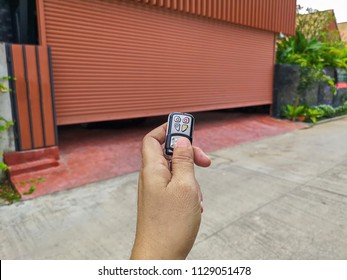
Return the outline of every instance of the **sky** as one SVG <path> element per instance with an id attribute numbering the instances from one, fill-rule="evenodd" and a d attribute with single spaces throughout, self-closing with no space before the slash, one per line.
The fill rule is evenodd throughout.
<path id="1" fill-rule="evenodd" d="M 297 0 L 297 4 L 306 8 L 312 8 L 321 11 L 332 9 L 334 10 L 335 15 L 337 22 L 337 23 L 346 22 L 347 22 L 347 1 L 345 0 Z"/>

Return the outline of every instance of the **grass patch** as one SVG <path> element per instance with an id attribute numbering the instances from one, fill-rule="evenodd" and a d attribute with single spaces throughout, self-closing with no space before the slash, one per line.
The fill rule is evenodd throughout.
<path id="1" fill-rule="evenodd" d="M 16 202 L 20 200 L 21 198 L 20 194 L 16 191 L 8 180 L 4 180 L 3 182 L 0 182 L 0 204 L 11 204 Z"/>

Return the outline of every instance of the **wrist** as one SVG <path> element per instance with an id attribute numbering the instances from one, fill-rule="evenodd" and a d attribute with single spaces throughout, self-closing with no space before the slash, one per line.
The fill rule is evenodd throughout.
<path id="1" fill-rule="evenodd" d="M 155 245 L 153 244 L 149 244 L 148 242 L 142 241 L 142 242 L 135 240 L 130 259 L 133 260 L 183 260 L 187 257 L 186 256 L 185 254 L 180 254 L 169 249 L 161 246 L 157 243 Z"/>

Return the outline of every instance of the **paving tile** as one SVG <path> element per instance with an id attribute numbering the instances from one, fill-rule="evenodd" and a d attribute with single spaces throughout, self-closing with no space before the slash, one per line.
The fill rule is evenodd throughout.
<path id="1" fill-rule="evenodd" d="M 347 118 L 342 121 L 336 121 L 305 130 L 301 130 L 236 146 L 213 153 L 213 164 L 209 169 L 196 168 L 196 174 L 204 195 L 204 211 L 201 228 L 197 241 L 189 257 L 193 259 L 346 259 L 347 246 L 346 193 L 346 135 Z M 102 181 L 98 181 L 84 186 L 0 207 L 0 259 L 128 259 L 133 242 L 136 224 L 137 172 Z M 59 177 L 76 185 L 83 177 L 84 168 L 62 172 Z M 281 171 L 282 163 L 291 160 L 295 171 L 289 176 L 279 177 L 277 173 Z M 306 159 L 307 165 L 301 169 L 295 166 Z M 270 161 L 263 161 L 264 153 Z M 264 169 L 268 164 L 272 167 L 268 170 Z M 278 156 L 283 148 L 283 157 Z M 80 174 L 74 177 L 68 177 L 72 174 Z M 250 168 L 252 161 L 257 163 Z M 93 164 L 93 168 L 97 168 L 98 164 Z M 322 164 L 325 159 L 329 164 Z M 209 119 L 209 123 L 217 124 Z"/>
<path id="2" fill-rule="evenodd" d="M 108 259 L 128 259 L 134 238 L 136 221 L 137 185 L 137 173 L 125 176 L 84 186 L 86 187 L 57 193 L 32 200 L 22 202 L 15 205 L 0 207 L 1 226 L 0 233 L 0 259 Z"/>
<path id="3" fill-rule="evenodd" d="M 347 158 L 347 141 L 333 141 L 337 133 L 329 133 L 330 127 L 318 126 L 308 134 L 303 130 L 297 132 L 298 137 L 294 137 L 290 134 L 284 134 L 268 139 L 262 139 L 253 145 L 243 144 L 233 149 L 227 150 L 223 150 L 213 153 L 214 156 L 232 160 L 233 164 L 256 171 L 286 179 L 294 182 L 303 183 L 309 179 L 314 178 L 330 169 L 337 163 L 335 158 Z M 318 151 L 324 145 L 325 151 L 324 158 Z M 324 144 L 330 142 L 337 144 L 329 146 Z M 347 132 L 342 132 L 342 137 L 347 137 Z M 338 126 L 338 120 L 336 126 Z"/>
<path id="4" fill-rule="evenodd" d="M 201 183 L 201 187 L 204 199 L 204 208 L 203 221 L 198 238 L 198 242 L 209 236 L 219 230 L 227 226 L 231 221 L 235 221 L 239 219 L 244 215 L 261 207 L 280 197 L 294 189 L 298 184 L 284 180 L 279 179 L 275 177 L 236 166 L 226 164 L 223 166 L 221 165 L 216 168 L 210 168 L 206 170 L 197 169 L 197 180 Z"/>
<path id="5" fill-rule="evenodd" d="M 12 179 L 21 193 L 26 192 L 30 189 L 30 185 L 22 185 L 19 183 L 44 177 L 45 181 L 35 185 L 36 189 L 32 194 L 23 195 L 23 199 L 29 199 L 39 196 L 78 187 L 90 183 L 138 171 L 141 163 L 141 147 L 143 137 L 154 128 L 166 121 L 166 117 L 148 118 L 144 124 L 140 126 L 130 121 L 111 122 L 95 124 L 88 130 L 79 126 L 68 126 L 59 128 L 60 166 L 16 176 Z M 258 114 L 244 114 L 225 111 L 217 111 L 213 112 L 195 113 L 196 120 L 194 144 L 203 148 L 207 153 L 220 149 L 302 128 L 304 125 L 281 120 L 274 119 L 266 115 Z"/>
<path id="6" fill-rule="evenodd" d="M 340 199 L 337 195 L 320 191 L 310 187 L 297 188 L 288 194 L 254 211 L 247 214 L 204 240 L 198 241 L 190 255 L 190 259 L 298 259 L 339 259 L 343 260 L 347 258 L 347 229 L 345 213 L 347 213 L 347 198 Z"/>

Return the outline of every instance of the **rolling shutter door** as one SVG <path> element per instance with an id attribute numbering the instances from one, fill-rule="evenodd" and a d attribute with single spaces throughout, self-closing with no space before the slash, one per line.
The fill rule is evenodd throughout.
<path id="1" fill-rule="evenodd" d="M 44 0 L 47 43 L 52 48 L 52 55 L 57 121 L 60 125 L 67 124 L 159 115 L 175 111 L 190 112 L 265 104 L 272 104 L 272 94 L 274 34 L 270 32 L 254 29 L 194 16 L 176 13 L 130 1 L 80 0 Z"/>

